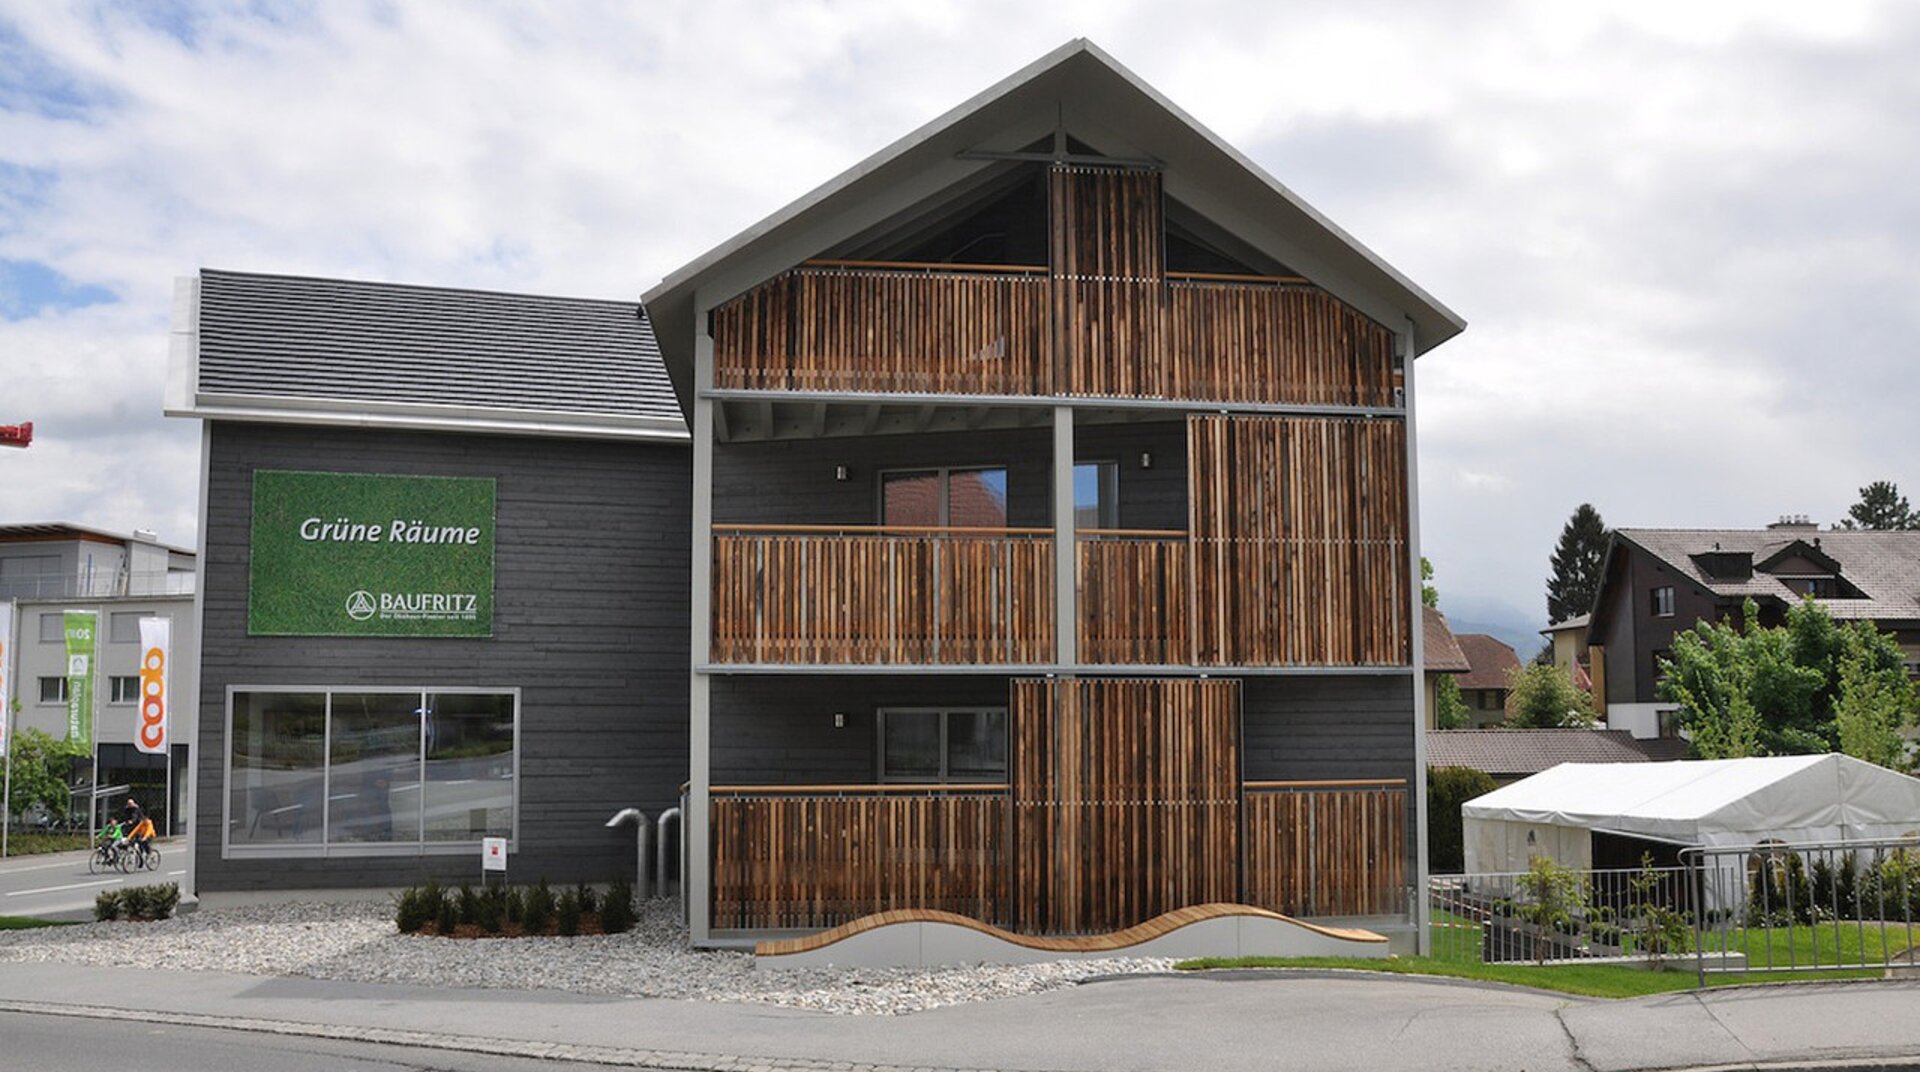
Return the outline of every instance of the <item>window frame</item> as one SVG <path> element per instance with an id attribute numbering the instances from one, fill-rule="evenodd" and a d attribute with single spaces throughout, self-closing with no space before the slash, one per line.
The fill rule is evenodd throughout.
<path id="1" fill-rule="evenodd" d="M 886 486 L 888 477 L 909 474 L 938 474 L 940 489 L 938 528 L 951 528 L 951 476 L 956 473 L 998 471 L 1006 475 L 1006 491 L 1007 527 L 1011 527 L 1012 477 L 1013 465 L 1003 461 L 964 464 L 938 465 L 911 465 L 878 469 L 875 474 L 873 515 L 878 526 L 886 527 Z"/>
<path id="2" fill-rule="evenodd" d="M 67 703 L 70 695 L 69 690 L 69 678 L 61 675 L 39 675 L 38 680 L 38 690 L 36 704 L 44 706 L 59 706 Z M 54 682 L 57 686 L 56 691 L 58 695 L 53 699 L 48 699 L 46 695 L 47 682 Z"/>
<path id="3" fill-rule="evenodd" d="M 148 611 L 109 611 L 107 615 L 107 642 L 117 644 L 138 644 L 140 639 L 140 619 L 158 616 Z M 124 623 L 130 623 L 130 628 L 125 636 L 120 635 L 120 626 Z"/>
<path id="4" fill-rule="evenodd" d="M 414 687 L 288 684 L 253 685 L 239 684 L 226 687 L 222 745 L 221 824 L 221 859 L 397 857 L 472 855 L 480 848 L 480 839 L 441 841 L 427 840 L 424 822 L 411 842 L 343 842 L 335 844 L 328 841 L 332 788 L 333 699 L 336 694 L 417 695 L 423 708 L 428 695 L 509 695 L 513 706 L 513 756 L 508 853 L 519 851 L 521 827 L 521 778 L 524 765 L 522 738 L 524 707 L 520 686 L 422 686 Z M 233 840 L 233 739 L 235 699 L 240 694 L 304 694 L 324 696 L 321 781 L 322 811 L 318 819 L 319 841 L 311 843 L 234 845 Z M 425 726 L 422 722 L 418 747 L 424 809 L 426 748 Z"/>
<path id="5" fill-rule="evenodd" d="M 1120 499 L 1119 490 L 1120 463 L 1117 459 L 1095 458 L 1084 460 L 1076 460 L 1073 466 L 1076 482 L 1078 469 L 1083 466 L 1094 467 L 1097 488 L 1096 515 L 1105 514 L 1109 516 L 1097 516 L 1094 531 L 1120 529 L 1119 514 Z M 1074 524 L 1075 531 L 1086 531 L 1078 526 L 1078 506 L 1076 502 Z"/>
<path id="6" fill-rule="evenodd" d="M 999 714 L 1002 719 L 1003 733 L 1011 737 L 1010 710 L 1007 706 L 987 705 L 888 705 L 875 708 L 873 766 L 876 783 L 887 785 L 933 784 L 963 787 L 1005 784 L 1010 777 L 1011 749 L 1008 740 L 1008 769 L 1003 770 L 998 778 L 954 778 L 950 773 L 950 716 L 954 714 Z M 886 722 L 889 714 L 937 714 L 939 718 L 939 772 L 932 784 L 920 777 L 889 776 L 886 770 Z"/>
<path id="7" fill-rule="evenodd" d="M 64 612 L 43 612 L 39 614 L 38 629 L 39 642 L 45 644 L 64 644 Z"/>
<path id="8" fill-rule="evenodd" d="M 1655 586 L 1651 590 L 1651 608 L 1652 616 L 1658 618 L 1670 618 L 1675 616 L 1676 610 L 1675 589 L 1673 585 Z"/>
<path id="9" fill-rule="evenodd" d="M 109 674 L 108 679 L 109 688 L 107 702 L 112 705 L 130 706 L 138 702 L 140 698 L 139 675 L 129 675 Z M 124 683 L 131 683 L 129 693 L 123 698 L 120 692 L 120 686 Z"/>

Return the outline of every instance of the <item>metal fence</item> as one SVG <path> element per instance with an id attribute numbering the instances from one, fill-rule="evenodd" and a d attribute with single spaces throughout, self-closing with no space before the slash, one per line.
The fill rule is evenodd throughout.
<path id="1" fill-rule="evenodd" d="M 1492 873 L 1432 876 L 1429 883 L 1433 957 L 1445 960 L 1487 963 L 1563 963 L 1576 961 L 1668 959 L 1684 951 L 1672 913 L 1684 914 L 1690 910 L 1692 887 L 1684 867 L 1607 870 L 1563 870 L 1546 877 L 1536 872 Z"/>
<path id="2" fill-rule="evenodd" d="M 1690 848 L 1680 853 L 1691 874 L 1695 899 L 1704 909 L 1694 916 L 1695 960 L 1702 982 L 1711 971 L 1763 972 L 1883 969 L 1915 964 L 1916 917 L 1920 915 L 1920 837 L 1799 843 L 1771 842 L 1747 846 Z"/>

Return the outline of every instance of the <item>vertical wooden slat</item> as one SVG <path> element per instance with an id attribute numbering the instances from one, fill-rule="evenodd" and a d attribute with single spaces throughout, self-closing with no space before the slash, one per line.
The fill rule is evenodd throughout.
<path id="1" fill-rule="evenodd" d="M 1289 915 L 1310 916 L 1394 915 L 1406 911 L 1407 851 L 1405 828 L 1407 790 L 1397 783 L 1365 786 L 1319 787 L 1252 786 L 1245 791 L 1244 897 L 1247 903 Z"/>

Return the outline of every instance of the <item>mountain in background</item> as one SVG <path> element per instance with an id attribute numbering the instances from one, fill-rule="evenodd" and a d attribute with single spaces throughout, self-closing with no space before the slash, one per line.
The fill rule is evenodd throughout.
<path id="1" fill-rule="evenodd" d="M 1545 644 L 1545 638 L 1537 631 L 1546 625 L 1544 620 L 1495 599 L 1443 592 L 1440 609 L 1445 613 L 1450 627 L 1454 633 L 1479 633 L 1493 636 L 1511 646 L 1523 664 L 1531 660 Z"/>

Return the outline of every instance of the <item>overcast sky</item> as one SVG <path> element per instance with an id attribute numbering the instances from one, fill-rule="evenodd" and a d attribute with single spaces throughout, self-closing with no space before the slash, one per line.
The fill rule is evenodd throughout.
<path id="1" fill-rule="evenodd" d="M 33 448 L 0 452 L 0 519 L 156 528 L 167 542 L 195 543 L 198 425 L 160 416 L 172 279 L 205 266 L 632 299 L 668 272 L 885 144 L 1073 37 L 1088 36 L 1469 320 L 1468 331 L 1419 362 L 1422 536 L 1452 616 L 1521 630 L 1543 623 L 1547 554 L 1573 507 L 1591 500 L 1613 526 L 1756 526 L 1792 511 L 1832 523 L 1873 478 L 1920 488 L 1920 454 L 1912 446 L 1920 285 L 1920 4 L 1846 2 L 1448 3 L 1348 0 L 1332 3 L 1144 3 L 560 3 L 78 4 L 0 0 L 0 424 L 35 421 Z"/>

